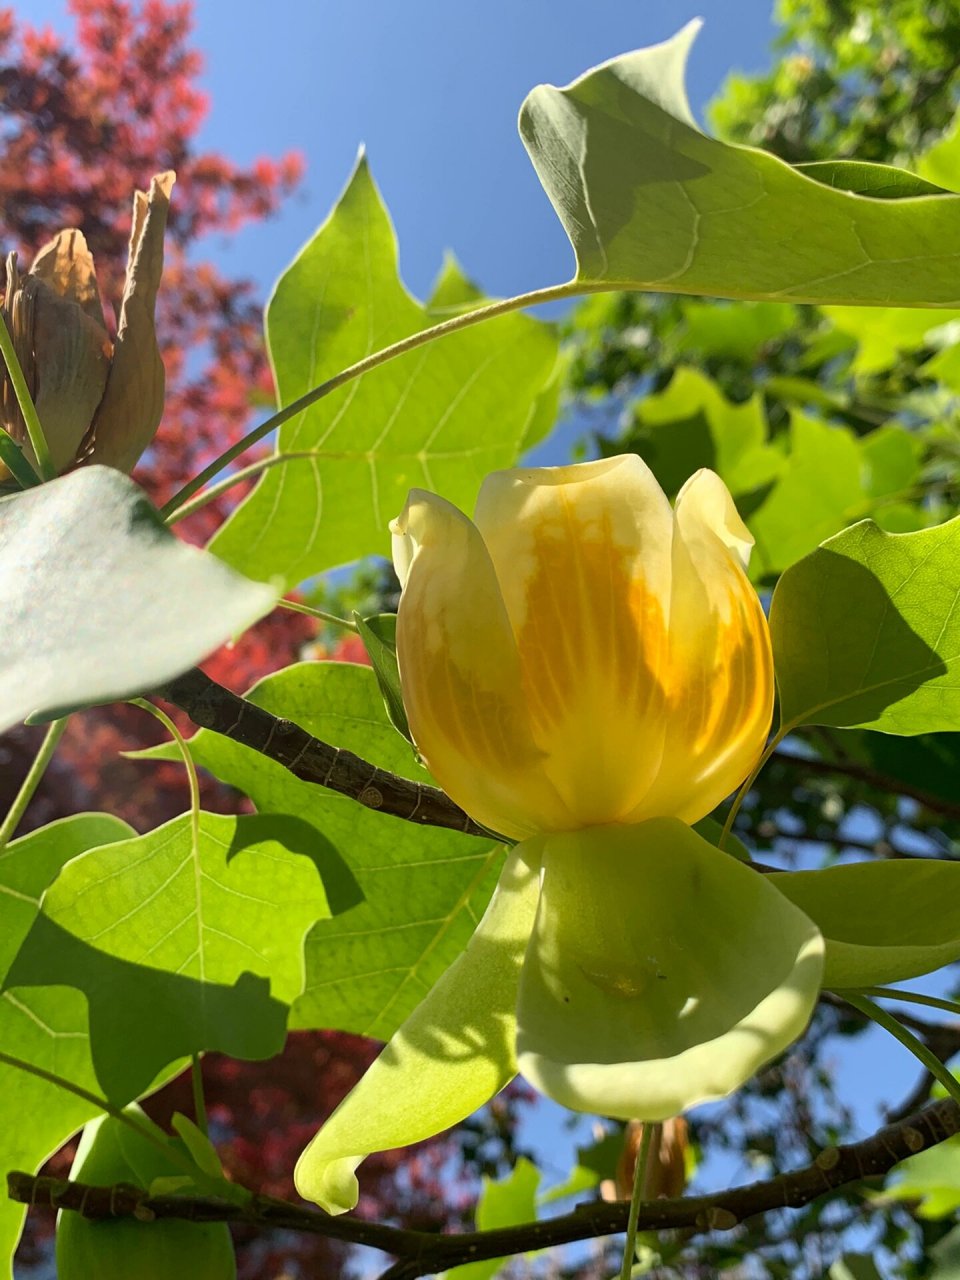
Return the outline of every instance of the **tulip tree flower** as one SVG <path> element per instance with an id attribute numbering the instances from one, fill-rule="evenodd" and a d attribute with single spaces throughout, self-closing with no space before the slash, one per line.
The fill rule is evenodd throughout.
<path id="1" fill-rule="evenodd" d="M 163 238 L 175 175 L 168 171 L 153 178 L 148 193 L 136 191 L 126 273 L 115 341 L 111 341 L 106 328 L 92 256 L 82 232 L 73 228 L 60 232 L 38 252 L 28 273 L 21 273 L 15 253 L 7 257 L 3 313 L 57 473 L 80 463 L 101 463 L 129 473 L 153 438 L 163 413 L 164 371 L 155 334 L 154 312 L 163 266 Z M 0 381 L 0 422 L 35 465 L 36 461 L 12 386 L 5 372 Z"/>
<path id="2" fill-rule="evenodd" d="M 774 686 L 770 641 L 762 606 L 744 571 L 753 541 L 722 481 L 702 470 L 684 485 L 673 508 L 640 458 L 627 456 L 573 466 L 494 473 L 481 488 L 474 522 L 440 497 L 414 490 L 394 527 L 394 561 L 403 587 L 396 632 L 402 691 L 412 737 L 439 784 L 479 823 L 514 842 L 489 905 L 470 942 L 303 1153 L 295 1173 L 299 1192 L 334 1213 L 353 1207 L 359 1195 L 355 1170 L 365 1155 L 426 1139 L 468 1116 L 520 1072 L 540 1091 L 574 1110 L 655 1123 L 732 1092 L 803 1032 L 824 982 L 850 987 L 912 976 L 960 956 L 960 918 L 929 923 L 945 885 L 900 863 L 766 877 L 712 844 L 690 828 L 743 782 L 757 761 L 771 726 Z M 882 915 L 891 888 L 914 906 L 907 947 Z M 849 872 L 889 873 L 850 884 Z"/>

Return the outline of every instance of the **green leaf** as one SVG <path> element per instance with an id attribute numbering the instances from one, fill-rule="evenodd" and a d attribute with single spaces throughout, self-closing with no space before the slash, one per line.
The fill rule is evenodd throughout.
<path id="1" fill-rule="evenodd" d="M 828 1280 L 884 1280 L 871 1256 L 864 1254 L 845 1253 L 831 1265 L 828 1275 Z"/>
<path id="2" fill-rule="evenodd" d="M 536 1220 L 537 1193 L 541 1175 L 539 1169 L 525 1157 L 520 1156 L 511 1172 L 499 1181 L 484 1176 L 476 1211 L 476 1230 L 485 1231 L 521 1225 Z M 455 1267 L 445 1273 L 446 1280 L 489 1280 L 503 1268 L 509 1260 L 501 1258 L 480 1261 Z"/>
<path id="3" fill-rule="evenodd" d="M 840 190 L 881 199 L 900 199 L 917 196 L 951 194 L 947 189 L 930 182 L 914 173 L 889 165 L 857 161 L 830 160 L 799 163 L 795 167 L 798 172 L 824 185 Z"/>
<path id="4" fill-rule="evenodd" d="M 93 1058 L 102 1087 L 112 1099 L 136 1095 L 170 1061 L 204 1050 L 218 1050 L 239 1058 L 262 1059 L 279 1052 L 285 1037 L 287 1007 L 303 990 L 303 939 L 307 929 L 330 909 L 319 869 L 329 860 L 317 849 L 314 829 L 292 816 L 235 817 L 201 813 L 196 840 L 188 813 L 145 835 L 93 850 L 73 860 L 45 893 L 41 912 L 9 975 L 10 983 L 25 986 L 66 985 L 82 991 L 89 1001 Z"/>
<path id="5" fill-rule="evenodd" d="M 19 946 L 30 931 L 44 889 L 67 861 L 90 847 L 126 838 L 132 830 L 118 819 L 105 814 L 82 814 L 53 823 L 11 843 L 0 857 L 0 974 L 5 978 Z M 78 992 L 59 986 L 41 990 L 5 989 L 0 996 L 0 1041 L 6 1053 L 58 1074 L 91 1091 L 99 1089 L 90 1058 L 85 1001 Z M 20 1070 L 0 1064 L 0 1168 L 36 1170 L 76 1129 L 98 1112 L 96 1106 Z M 0 1201 L 0 1256 L 3 1276 L 11 1276 L 12 1257 L 25 1215 L 25 1208 L 4 1197 Z"/>
<path id="6" fill-rule="evenodd" d="M 957 306 L 960 295 L 960 198 L 949 194 L 883 200 L 832 188 L 763 152 L 718 141 L 701 133 L 691 114 L 683 84 L 686 58 L 699 24 L 692 23 L 667 42 L 618 57 L 590 71 L 563 89 L 542 85 L 531 92 L 521 110 L 520 131 L 542 183 L 569 236 L 577 257 L 576 281 L 584 285 L 815 303 Z M 892 180 L 888 171 L 883 178 L 885 195 L 895 183 L 901 192 L 917 179 L 911 174 Z M 863 187 L 863 168 L 852 184 Z"/>
<path id="7" fill-rule="evenodd" d="M 223 1168 L 217 1151 L 207 1135 L 191 1120 L 180 1112 L 175 1112 L 170 1122 L 199 1169 L 210 1178 L 223 1180 Z"/>
<path id="8" fill-rule="evenodd" d="M 628 443 L 649 464 L 666 492 L 674 495 L 689 476 L 701 466 L 715 470 L 728 486 L 757 541 L 750 569 L 759 580 L 773 577 L 852 521 L 911 489 L 918 477 L 921 445 L 915 436 L 898 425 L 883 426 L 859 438 L 849 429 L 792 412 L 788 430 L 771 440 L 762 401 L 758 395 L 739 405 L 729 401 L 711 379 L 691 367 L 679 366 L 666 389 L 637 403 Z"/>
<path id="9" fill-rule="evenodd" d="M 882 774 L 906 783 L 911 787 L 952 804 L 957 802 L 957 780 L 960 776 L 960 733 L 929 734 L 912 737 L 908 740 L 891 735 L 866 732 L 862 734 L 845 734 L 843 744 L 854 758 L 859 759 Z"/>
<path id="10" fill-rule="evenodd" d="M 915 434 L 896 424 L 887 424 L 871 432 L 860 440 L 861 458 L 864 468 L 863 489 L 870 498 L 888 498 L 910 489 L 918 481 L 923 442 Z"/>
<path id="11" fill-rule="evenodd" d="M 917 1200 L 921 1202 L 917 1212 L 921 1218 L 938 1219 L 952 1215 L 960 1206 L 960 1138 L 953 1137 L 900 1163 L 890 1175 L 884 1192 L 885 1196 L 899 1200 Z"/>
<path id="12" fill-rule="evenodd" d="M 316 924 L 306 941 L 306 987 L 291 1014 L 291 1025 L 300 1028 L 329 1027 L 387 1039 L 465 947 L 492 892 L 502 860 L 501 846 L 454 832 L 417 826 L 361 807 L 348 798 L 299 780 L 280 765 L 225 737 L 201 729 L 189 742 L 196 762 L 249 796 L 261 813 L 288 813 L 313 826 L 323 847 L 347 861 L 364 898 L 362 904 L 345 911 L 358 897 L 341 904 L 342 914 Z M 247 697 L 273 714 L 289 718 L 320 739 L 355 752 L 380 767 L 425 782 L 430 776 L 415 762 L 411 748 L 389 724 L 372 670 L 351 664 L 310 662 L 291 666 L 259 682 Z M 173 757 L 169 747 L 144 753 L 155 758 Z"/>
<path id="13" fill-rule="evenodd" d="M 624 1147 L 624 1128 L 618 1125 L 591 1144 L 577 1147 L 577 1160 L 567 1177 L 560 1183 L 553 1186 L 540 1196 L 539 1203 L 545 1206 L 569 1196 L 578 1195 L 595 1188 L 605 1179 L 613 1179 Z"/>
<path id="14" fill-rule="evenodd" d="M 713 381 L 703 373 L 688 366 L 678 366 L 666 390 L 640 401 L 636 407 L 632 445 L 650 466 L 666 493 L 675 494 L 694 471 L 703 466 L 716 471 L 736 497 L 769 485 L 785 467 L 784 451 L 768 443 L 766 419 L 759 394 L 739 406 L 728 400 Z"/>
<path id="15" fill-rule="evenodd" d="M 796 413 L 791 415 L 789 461 L 776 484 L 758 509 L 748 514 L 748 525 L 756 540 L 752 571 L 758 577 L 773 576 L 813 550 L 824 539 L 841 530 L 853 519 L 864 514 L 865 498 L 862 481 L 862 461 L 859 443 L 849 430 Z"/>
<path id="16" fill-rule="evenodd" d="M 960 1280 L 960 1227 L 956 1227 L 928 1250 L 928 1256 L 933 1265 L 927 1273 L 927 1280 Z"/>
<path id="17" fill-rule="evenodd" d="M 865 727 L 905 735 L 960 728 L 960 690 L 955 676 L 960 657 L 960 522 L 959 518 L 934 528 L 903 534 L 887 534 L 867 520 L 837 535 L 783 574 L 773 595 L 770 620 L 783 726 L 806 724 Z"/>
<path id="18" fill-rule="evenodd" d="M 767 879 L 816 924 L 827 941 L 823 985 L 832 988 L 857 988 L 897 982 L 927 973 L 960 958 L 960 863 L 928 859 L 851 863 L 814 871 L 774 873 Z"/>
<path id="19" fill-rule="evenodd" d="M 88 467 L 0 502 L 0 642 L 4 655 L 0 695 L 0 731 L 37 712 L 53 717 L 58 711 L 139 694 L 184 671 L 270 610 L 278 594 L 273 588 L 241 578 L 211 556 L 172 537 L 143 493 L 127 476 L 107 467 Z"/>
<path id="20" fill-rule="evenodd" d="M 851 371 L 860 376 L 867 376 L 896 366 L 902 354 L 924 347 L 941 326 L 960 317 L 960 313 L 948 310 L 877 307 L 826 307 L 825 312 L 839 330 L 857 339 L 857 351 L 851 363 Z"/>
<path id="21" fill-rule="evenodd" d="M 388 550 L 388 521 L 402 509 L 409 487 L 425 487 L 469 510 L 484 476 L 492 469 L 508 466 L 543 432 L 557 405 L 557 339 L 552 326 L 515 312 L 467 329 L 394 359 L 328 395 L 279 429 L 278 452 L 310 454 L 271 468 L 211 542 L 211 550 L 234 566 L 254 575 L 281 574 L 289 587 L 329 567 Z M 396 235 L 363 157 L 333 213 L 278 282 L 267 311 L 267 337 L 281 404 L 287 404 L 359 359 L 446 318 L 450 312 L 432 313 L 407 292 L 398 275 Z M 462 300 L 467 288 L 449 263 L 439 291 L 445 308 Z"/>
<path id="22" fill-rule="evenodd" d="M 25 456 L 22 448 L 10 435 L 5 429 L 0 428 L 0 461 L 6 467 L 16 483 L 22 489 L 36 487 L 40 482 L 39 476 Z"/>
<path id="23" fill-rule="evenodd" d="M 396 651 L 396 614 L 380 614 L 365 619 L 354 613 L 354 620 L 375 674 L 389 719 L 400 734 L 412 743 L 412 738 L 402 698 L 399 669 Z"/>
<path id="24" fill-rule="evenodd" d="M 235 1280 L 236 1268 L 230 1231 L 225 1223 L 208 1223 L 166 1219 L 146 1223 L 135 1218 L 93 1221 L 76 1212 L 66 1212 L 58 1220 L 56 1248 L 57 1274 L 60 1280 L 90 1280 L 95 1277 L 131 1276 L 143 1280 L 153 1277 L 197 1276 L 207 1280 Z M 152 1189 L 156 1182 L 189 1181 L 178 1176 L 179 1166 L 159 1148 L 113 1116 L 102 1116 L 85 1127 L 70 1174 L 73 1180 L 106 1187 L 121 1183 Z M 147 1118 L 138 1106 L 125 1108 L 128 1115 L 174 1149 L 174 1142 Z"/>
<path id="25" fill-rule="evenodd" d="M 683 307 L 683 328 L 676 340 L 676 350 L 708 357 L 744 361 L 755 359 L 763 347 L 789 335 L 798 323 L 798 311 L 793 305 L 786 303 L 762 302 L 743 302 L 724 305 L 691 301 Z"/>

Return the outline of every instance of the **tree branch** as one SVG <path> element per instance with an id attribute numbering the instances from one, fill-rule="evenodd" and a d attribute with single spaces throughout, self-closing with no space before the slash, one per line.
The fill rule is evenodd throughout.
<path id="1" fill-rule="evenodd" d="M 268 1197 L 254 1197 L 245 1205 L 208 1197 L 154 1196 L 130 1186 L 98 1187 L 14 1171 L 7 1176 L 9 1198 L 22 1203 L 77 1211 L 89 1218 L 185 1219 L 195 1221 L 236 1221 L 259 1227 L 300 1231 L 374 1247 L 401 1259 L 386 1271 L 381 1280 L 414 1280 L 464 1263 L 502 1257 L 625 1231 L 629 1205 L 589 1202 L 560 1217 L 490 1231 L 439 1235 L 366 1222 L 350 1217 L 337 1217 Z M 960 1107 L 950 1098 L 933 1103 L 896 1124 L 887 1125 L 867 1140 L 821 1151 L 813 1163 L 797 1171 L 711 1195 L 648 1202 L 640 1209 L 640 1230 L 691 1229 L 695 1231 L 728 1231 L 752 1216 L 784 1208 L 800 1208 L 838 1187 L 886 1174 L 898 1162 L 960 1132 Z"/>
<path id="2" fill-rule="evenodd" d="M 891 792 L 913 799 L 933 812 L 955 819 L 960 819 L 960 805 L 928 792 L 855 761 L 849 760 L 828 760 L 777 750 L 771 755 L 773 760 L 811 773 L 845 776 L 864 783 L 880 791 Z"/>
<path id="3" fill-rule="evenodd" d="M 314 783 L 350 797 L 366 807 L 415 823 L 451 829 L 472 835 L 498 838 L 476 823 L 440 789 L 387 772 L 348 751 L 317 740 L 292 721 L 278 717 L 213 681 L 198 669 L 193 669 L 155 689 L 152 693 L 185 711 L 198 726 L 217 732 L 276 761 L 301 780 Z"/>

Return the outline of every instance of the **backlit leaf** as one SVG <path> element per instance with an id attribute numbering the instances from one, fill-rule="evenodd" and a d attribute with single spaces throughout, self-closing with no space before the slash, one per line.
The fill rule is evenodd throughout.
<path id="1" fill-rule="evenodd" d="M 872 728 L 905 735 L 960 729 L 960 609 L 960 517 L 934 528 L 901 534 L 888 534 L 866 520 L 832 538 L 783 574 L 773 596 L 770 619 L 783 723 Z"/>
<path id="2" fill-rule="evenodd" d="M 37 712 L 46 714 L 141 693 L 184 671 L 267 612 L 278 597 L 274 588 L 242 578 L 210 555 L 180 541 L 165 529 L 143 491 L 126 476 L 108 467 L 87 467 L 0 502 L 0 643 L 4 656 L 0 692 L 0 731 Z"/>
<path id="3" fill-rule="evenodd" d="M 576 279 L 584 285 L 800 302 L 956 307 L 960 301 L 960 197 L 950 194 L 922 194 L 893 199 L 885 197 L 923 189 L 914 175 L 885 173 L 832 163 L 805 173 L 764 152 L 719 141 L 702 134 L 691 114 L 684 87 L 685 62 L 698 25 L 693 22 L 669 41 L 610 60 L 563 88 L 541 85 L 526 98 L 520 117 L 520 131 L 541 180 L 569 236 L 577 257 Z M 837 184 L 873 190 L 872 197 L 837 189 Z"/>
<path id="4" fill-rule="evenodd" d="M 328 568 L 389 549 L 388 522 L 402 509 L 409 487 L 425 487 L 469 510 L 483 477 L 492 469 L 508 466 L 551 425 L 557 406 L 557 339 L 552 327 L 527 315 L 509 314 L 423 346 L 348 383 L 280 427 L 278 452 L 304 455 L 270 469 L 210 544 L 217 555 L 244 572 L 262 576 L 280 574 L 289 586 Z M 336 207 L 278 282 L 267 311 L 267 337 L 281 404 L 287 404 L 354 362 L 457 313 L 475 295 L 449 261 L 438 287 L 439 309 L 431 310 L 410 296 L 399 277 L 394 229 L 363 157 Z"/>

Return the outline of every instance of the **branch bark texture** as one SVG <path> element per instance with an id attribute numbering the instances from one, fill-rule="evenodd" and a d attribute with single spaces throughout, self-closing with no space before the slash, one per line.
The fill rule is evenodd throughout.
<path id="1" fill-rule="evenodd" d="M 589 1202 L 560 1217 L 495 1230 L 444 1236 L 340 1217 L 266 1197 L 254 1197 L 245 1205 L 208 1197 L 154 1196 L 131 1186 L 98 1187 L 14 1171 L 7 1178 L 9 1196 L 18 1202 L 75 1211 L 96 1219 L 132 1217 L 147 1221 L 168 1217 L 196 1221 L 235 1221 L 261 1228 L 301 1231 L 377 1248 L 398 1258 L 381 1280 L 417 1280 L 463 1263 L 502 1257 L 618 1233 L 626 1229 L 628 1204 Z M 690 1229 L 698 1231 L 733 1229 L 747 1219 L 773 1210 L 802 1207 L 841 1186 L 884 1175 L 897 1163 L 960 1132 L 960 1106 L 948 1098 L 935 1102 L 860 1142 L 823 1150 L 810 1165 L 791 1173 L 711 1195 L 648 1202 L 640 1208 L 640 1230 Z"/>
<path id="2" fill-rule="evenodd" d="M 297 778 L 347 795 L 366 807 L 417 823 L 456 830 L 467 834 L 491 838 L 491 833 L 477 824 L 440 789 L 390 773 L 344 749 L 320 741 L 292 721 L 278 717 L 213 681 L 196 668 L 154 690 L 153 694 L 184 710 L 195 724 L 221 734 L 281 764 Z"/>

